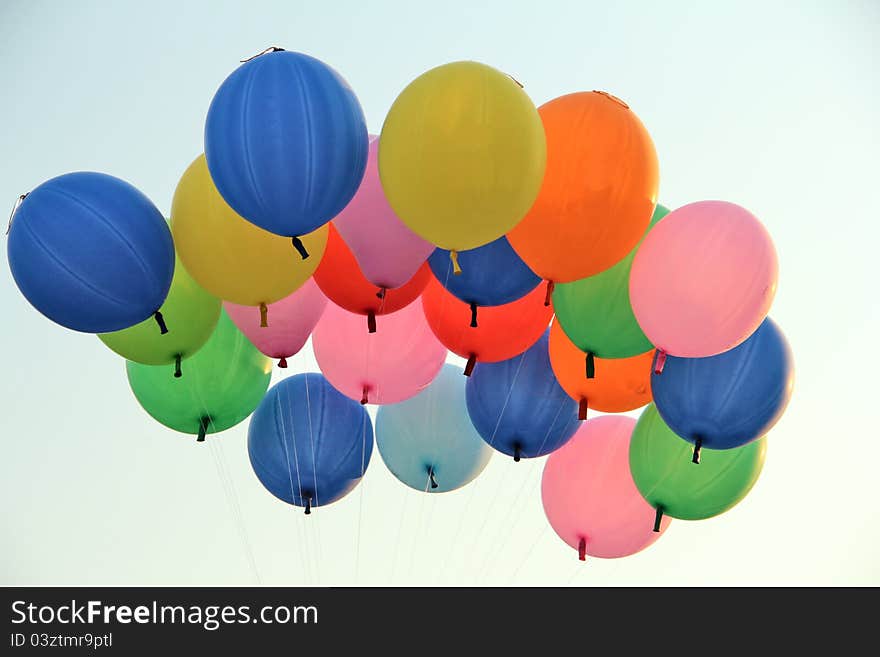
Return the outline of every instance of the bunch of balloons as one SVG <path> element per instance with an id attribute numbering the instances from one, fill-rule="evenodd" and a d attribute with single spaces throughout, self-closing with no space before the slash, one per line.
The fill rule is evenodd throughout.
<path id="1" fill-rule="evenodd" d="M 541 490 L 546 517 L 560 538 L 584 558 L 629 556 L 653 543 L 674 518 L 694 520 L 716 516 L 741 501 L 754 484 L 764 463 L 767 437 L 792 395 L 793 361 L 785 336 L 767 315 L 776 290 L 778 261 L 770 236 L 755 216 L 733 202 L 699 201 L 670 211 L 657 203 L 659 168 L 653 141 L 628 104 L 605 91 L 583 91 L 556 98 L 537 108 L 517 80 L 482 63 L 456 62 L 434 68 L 412 81 L 394 101 L 378 136 L 368 134 L 364 113 L 352 89 L 333 67 L 304 54 L 271 48 L 243 62 L 219 87 L 207 111 L 203 150 L 183 173 L 172 198 L 170 224 L 148 198 L 123 180 L 99 173 L 72 173 L 53 178 L 19 199 L 8 230 L 9 267 L 23 295 L 45 316 L 66 328 L 93 334 L 125 360 L 129 383 L 138 402 L 158 422 L 201 441 L 250 417 L 247 450 L 255 475 L 272 495 L 309 513 L 344 497 L 362 480 L 373 452 L 374 427 L 365 405 L 378 405 L 374 438 L 383 462 L 399 481 L 426 494 L 455 490 L 477 478 L 495 451 L 520 459 L 546 457 Z M 282 369 L 310 340 L 321 373 L 298 373 L 269 388 L 272 360 Z M 465 361 L 463 369 L 445 362 L 450 351 Z M 647 406 L 638 420 L 620 414 Z"/>

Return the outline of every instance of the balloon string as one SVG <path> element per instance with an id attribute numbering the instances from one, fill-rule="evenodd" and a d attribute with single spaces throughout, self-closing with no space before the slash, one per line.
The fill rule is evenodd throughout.
<path id="1" fill-rule="evenodd" d="M 164 320 L 164 318 L 161 312 L 157 310 L 153 315 L 157 324 L 158 324 L 160 330 L 160 334 L 164 335 L 168 333 L 168 330 Z"/>
<path id="2" fill-rule="evenodd" d="M 260 318 L 260 327 L 263 328 L 268 327 L 268 308 L 266 303 L 262 302 L 259 304 Z"/>
<path id="3" fill-rule="evenodd" d="M 250 61 L 262 55 L 274 52 L 284 51 L 284 49 L 276 46 L 272 46 L 267 48 L 264 50 L 248 58 L 240 60 L 240 63 L 245 63 Z"/>
<path id="4" fill-rule="evenodd" d="M 666 352 L 661 349 L 656 350 L 654 369 L 654 373 L 658 375 L 662 373 L 666 362 L 667 356 Z"/>
<path id="5" fill-rule="evenodd" d="M 588 402 L 587 398 L 581 398 L 579 402 L 579 408 L 578 419 L 582 421 L 587 419 L 588 407 Z"/>
<path id="6" fill-rule="evenodd" d="M 305 509 L 304 514 L 306 515 L 310 515 L 311 513 L 311 507 L 312 497 L 310 494 L 306 499 Z"/>
<path id="7" fill-rule="evenodd" d="M 474 328 L 478 328 L 477 319 L 477 304 L 473 302 L 470 303 L 471 318 L 470 327 Z"/>
<path id="8" fill-rule="evenodd" d="M 476 362 L 476 354 L 470 354 L 464 370 L 464 375 L 470 377 L 474 369 Z"/>
<path id="9" fill-rule="evenodd" d="M 199 421 L 199 429 L 197 438 L 197 442 L 204 442 L 210 419 L 208 416 L 202 416 Z"/>
<path id="10" fill-rule="evenodd" d="M 286 357 L 282 356 L 279 360 L 278 365 L 279 368 L 285 368 L 289 367 L 287 362 Z"/>
<path id="11" fill-rule="evenodd" d="M 377 328 L 376 323 L 376 318 L 375 311 L 369 310 L 367 316 L 368 333 L 376 333 Z"/>
<path id="12" fill-rule="evenodd" d="M 579 561 L 586 561 L 586 540 L 582 537 L 579 541 L 578 549 Z"/>
<path id="13" fill-rule="evenodd" d="M 555 282 L 549 279 L 547 282 L 545 298 L 544 302 L 544 306 L 547 307 L 551 305 L 551 300 L 555 287 Z"/>
<path id="14" fill-rule="evenodd" d="M 661 522 L 663 517 L 663 508 L 660 506 L 656 507 L 655 518 L 653 529 L 653 532 L 659 533 L 660 531 Z"/>
<path id="15" fill-rule="evenodd" d="M 595 376 L 595 363 L 594 354 L 591 352 L 587 352 L 585 361 L 586 377 L 588 379 L 593 379 Z"/>
<path id="16" fill-rule="evenodd" d="M 175 368 L 174 377 L 179 378 L 182 376 L 181 363 L 182 358 L 180 354 L 176 354 L 175 357 Z"/>
<path id="17" fill-rule="evenodd" d="M 305 260 L 310 256 L 305 246 L 299 237 L 294 236 L 291 239 L 292 244 L 299 254 L 303 260 Z"/>
<path id="18" fill-rule="evenodd" d="M 9 218 L 6 231 L 6 235 L 9 234 L 14 216 L 20 206 L 28 194 L 27 193 L 19 196 L 15 203 L 11 212 Z"/>
<path id="19" fill-rule="evenodd" d="M 439 486 L 436 480 L 433 466 L 429 466 L 428 473 L 430 481 L 430 485 L 433 490 L 439 487 Z"/>
<path id="20" fill-rule="evenodd" d="M 450 250 L 450 257 L 453 267 L 453 275 L 459 275 L 463 272 L 459 264 L 458 257 L 458 252 L 454 250 Z"/>
<path id="21" fill-rule="evenodd" d="M 700 460 L 702 444 L 702 438 L 698 436 L 695 439 L 692 461 L 695 464 L 700 464 Z"/>

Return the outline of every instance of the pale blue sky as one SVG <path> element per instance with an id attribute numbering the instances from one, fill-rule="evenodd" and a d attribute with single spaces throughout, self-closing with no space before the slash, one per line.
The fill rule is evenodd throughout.
<path id="1" fill-rule="evenodd" d="M 0 337 L 5 365 L 0 385 L 0 584 L 247 584 L 255 581 L 242 543 L 245 534 L 263 582 L 283 584 L 780 584 L 880 584 L 880 520 L 876 473 L 880 455 L 873 389 L 878 369 L 878 197 L 880 6 L 877 2 L 333 2 L 53 2 L 0 0 L 0 202 L 8 203 L 49 177 L 72 170 L 102 170 L 133 182 L 167 214 L 177 179 L 202 147 L 203 119 L 214 90 L 240 59 L 275 44 L 325 59 L 346 77 L 364 106 L 371 131 L 377 132 L 397 92 L 429 67 L 459 59 L 481 60 L 515 76 L 537 104 L 573 90 L 604 89 L 626 100 L 652 133 L 661 161 L 660 201 L 669 208 L 710 197 L 738 202 L 762 219 L 775 239 L 780 258 L 780 288 L 771 314 L 788 335 L 798 363 L 794 401 L 771 437 L 764 474 L 747 500 L 724 516 L 698 523 L 676 522 L 655 546 L 629 559 L 581 564 L 544 521 L 538 492 L 542 460 L 517 464 L 497 455 L 474 485 L 442 496 L 424 496 L 394 481 L 376 453 L 363 485 L 339 503 L 305 518 L 264 491 L 250 471 L 245 450 L 246 423 L 201 446 L 156 424 L 138 407 L 127 386 L 122 362 L 91 336 L 70 333 L 46 321 L 21 298 L 4 263 L 0 277 Z M 308 347 L 286 373 L 316 368 Z"/>

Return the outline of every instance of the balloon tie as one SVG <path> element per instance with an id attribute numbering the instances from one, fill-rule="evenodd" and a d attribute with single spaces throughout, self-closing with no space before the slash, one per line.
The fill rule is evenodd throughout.
<path id="1" fill-rule="evenodd" d="M 376 293 L 376 297 L 384 300 L 386 294 L 387 288 L 383 286 L 382 288 L 381 286 L 379 292 Z"/>
<path id="2" fill-rule="evenodd" d="M 587 419 L 588 406 L 588 402 L 587 398 L 581 398 L 579 402 L 579 408 L 578 419 L 582 421 Z"/>
<path id="3" fill-rule="evenodd" d="M 260 318 L 260 327 L 263 328 L 268 327 L 268 308 L 266 303 L 262 302 L 259 304 Z"/>
<path id="4" fill-rule="evenodd" d="M 474 369 L 476 362 L 476 354 L 470 354 L 464 370 L 464 375 L 470 377 Z"/>
<path id="5" fill-rule="evenodd" d="M 27 193 L 19 196 L 14 205 L 9 217 L 8 223 L 6 231 L 6 235 L 9 234 L 14 216 L 20 206 L 28 194 Z"/>
<path id="6" fill-rule="evenodd" d="M 549 279 L 547 282 L 545 298 L 544 302 L 544 306 L 547 307 L 551 305 L 551 300 L 555 287 L 555 282 Z"/>
<path id="7" fill-rule="evenodd" d="M 629 109 L 628 104 L 619 98 L 605 91 L 593 90 L 593 93 L 599 94 L 620 105 L 625 109 Z"/>
<path id="8" fill-rule="evenodd" d="M 700 464 L 700 459 L 702 444 L 702 439 L 699 435 L 695 439 L 692 461 L 695 464 Z"/>
<path id="9" fill-rule="evenodd" d="M 593 379 L 595 376 L 595 368 L 594 355 L 591 351 L 586 353 L 585 368 L 586 370 L 585 374 L 587 379 Z"/>
<path id="10" fill-rule="evenodd" d="M 311 509 L 312 497 L 310 494 L 306 499 L 305 509 L 304 514 L 306 515 L 310 515 L 311 513 Z"/>
<path id="11" fill-rule="evenodd" d="M 523 84 L 517 80 L 514 76 L 508 73 L 508 77 L 516 83 L 520 88 L 524 88 Z"/>
<path id="12" fill-rule="evenodd" d="M 582 536 L 579 540 L 578 549 L 579 561 L 586 561 L 586 540 Z"/>
<path id="13" fill-rule="evenodd" d="M 204 442 L 210 420 L 209 416 L 202 416 L 199 421 L 199 427 L 197 439 L 197 442 Z"/>
<path id="14" fill-rule="evenodd" d="M 368 389 L 365 385 L 362 390 L 362 397 L 360 401 L 361 406 L 362 405 L 366 405 L 368 402 Z"/>
<path id="15" fill-rule="evenodd" d="M 240 60 L 240 63 L 245 63 L 250 61 L 258 57 L 269 53 L 274 52 L 284 51 L 284 49 L 276 46 L 272 46 L 248 58 Z"/>
<path id="16" fill-rule="evenodd" d="M 477 319 L 477 305 L 475 302 L 471 302 L 470 305 L 471 316 L 470 327 L 474 328 L 478 328 Z"/>
<path id="17" fill-rule="evenodd" d="M 518 443 L 514 445 L 514 451 L 513 458 L 514 462 L 520 462 L 522 454 L 521 451 L 521 447 Z"/>
<path id="18" fill-rule="evenodd" d="M 282 356 L 279 360 L 278 365 L 279 368 L 285 368 L 289 367 L 287 362 L 286 357 Z"/>
<path id="19" fill-rule="evenodd" d="M 174 377 L 179 378 L 182 376 L 181 363 L 182 358 L 180 354 L 175 354 L 175 368 Z"/>
<path id="20" fill-rule="evenodd" d="M 655 519 L 653 528 L 653 532 L 659 533 L 660 531 L 661 522 L 663 517 L 663 508 L 657 505 L 655 513 Z"/>
<path id="21" fill-rule="evenodd" d="M 157 324 L 158 324 L 160 330 L 160 334 L 164 335 L 168 333 L 168 330 L 164 320 L 164 318 L 161 312 L 157 310 L 153 315 Z"/>
<path id="22" fill-rule="evenodd" d="M 376 323 L 376 316 L 374 311 L 370 310 L 367 314 L 367 318 L 368 332 L 371 333 L 376 333 L 377 328 Z"/>
<path id="23" fill-rule="evenodd" d="M 310 256 L 305 246 L 299 237 L 293 236 L 291 239 L 292 244 L 299 254 L 303 260 L 305 260 Z"/>
<path id="24" fill-rule="evenodd" d="M 459 264 L 458 257 L 458 252 L 454 250 L 450 250 L 450 257 L 453 267 L 453 275 L 459 275 L 463 272 Z"/>
<path id="25" fill-rule="evenodd" d="M 433 490 L 439 487 L 439 486 L 436 480 L 433 466 L 429 466 L 428 473 L 430 481 L 430 485 Z"/>
<path id="26" fill-rule="evenodd" d="M 662 373 L 666 362 L 667 356 L 666 352 L 661 349 L 657 349 L 656 351 L 654 367 L 654 373 L 658 375 Z"/>

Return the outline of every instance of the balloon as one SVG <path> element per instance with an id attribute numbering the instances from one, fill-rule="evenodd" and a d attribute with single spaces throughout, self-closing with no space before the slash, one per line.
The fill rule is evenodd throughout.
<path id="1" fill-rule="evenodd" d="M 633 481 L 629 464 L 629 444 L 636 420 L 625 416 L 600 416 L 585 422 L 567 443 L 548 457 L 543 470 L 541 492 L 545 515 L 558 536 L 571 547 L 579 551 L 581 560 L 587 555 L 603 558 L 618 558 L 635 554 L 652 544 L 669 525 L 669 518 L 663 518 L 657 534 L 651 530 L 655 512 L 641 496 Z"/>
<path id="2" fill-rule="evenodd" d="M 102 173 L 77 172 L 62 175 L 44 182 L 22 199 L 10 222 L 7 245 L 9 265 L 15 282 L 24 296 L 39 312 L 54 322 L 72 330 L 90 333 L 110 332 L 130 327 L 154 315 L 161 331 L 165 332 L 162 315 L 156 314 L 167 295 L 174 271 L 174 247 L 169 230 L 161 214 L 148 198 L 127 182 Z"/>
<path id="3" fill-rule="evenodd" d="M 771 319 L 767 318 L 745 342 L 727 352 L 706 358 L 684 358 L 668 357 L 662 375 L 651 375 L 651 384 L 657 409 L 666 424 L 679 436 L 696 445 L 695 456 L 699 461 L 702 447 L 713 449 L 731 449 L 750 442 L 766 434 L 782 415 L 791 397 L 794 383 L 794 366 L 791 351 L 783 333 Z"/>
<path id="4" fill-rule="evenodd" d="M 433 245 L 412 232 L 396 215 L 386 200 L 379 178 L 378 167 L 378 137 L 371 137 L 366 172 L 359 188 L 353 199 L 333 220 L 333 224 L 357 260 L 358 266 L 368 281 L 377 287 L 396 288 L 404 285 L 414 276 L 434 249 Z"/>
<path id="5" fill-rule="evenodd" d="M 364 116 L 355 94 L 337 72 L 317 59 L 296 52 L 272 51 L 253 58 L 238 68 L 221 84 L 210 105 L 205 126 L 205 153 L 210 174 L 219 192 L 233 210 L 254 224 L 277 235 L 290 236 L 303 259 L 313 252 L 301 244 L 298 238 L 314 231 L 337 215 L 353 197 L 361 182 L 367 161 L 368 138 Z"/>
<path id="6" fill-rule="evenodd" d="M 544 305 L 544 291 L 537 288 L 517 301 L 499 306 L 486 307 L 480 310 L 478 325 L 473 327 L 473 314 L 471 308 L 451 295 L 432 275 L 423 294 L 423 306 L 428 323 L 440 342 L 450 350 L 469 361 L 464 373 L 469 376 L 476 362 L 493 362 L 509 359 L 522 353 L 538 340 L 547 327 L 552 316 L 552 308 Z"/>
<path id="7" fill-rule="evenodd" d="M 637 250 L 637 245 L 624 259 L 605 271 L 574 282 L 555 285 L 552 297 L 553 305 L 557 320 L 568 337 L 581 351 L 602 358 L 626 358 L 642 354 L 654 348 L 651 342 L 646 338 L 634 316 L 629 299 L 629 281 L 631 266 Z M 658 204 L 652 218 L 648 231 L 670 211 Z"/>
<path id="8" fill-rule="evenodd" d="M 466 384 L 467 407 L 470 418 L 479 433 L 490 446 L 503 453 L 514 456 L 514 460 L 543 456 L 556 450 L 568 441 L 578 428 L 577 405 L 558 384 L 551 368 L 548 352 L 548 335 L 546 331 L 533 346 L 519 356 L 497 363 L 480 363 Z"/>
<path id="9" fill-rule="evenodd" d="M 307 515 L 311 508 L 329 504 L 343 497 L 359 483 L 369 463 L 373 445 L 373 430 L 369 416 L 363 408 L 334 389 L 321 374 L 304 372 L 285 379 L 273 386 L 255 412 L 248 429 L 248 452 L 253 470 L 264 487 L 276 497 L 290 504 L 304 506 Z"/>
<path id="10" fill-rule="evenodd" d="M 197 435 L 199 441 L 203 441 L 205 435 L 223 431 L 239 423 L 253 412 L 265 394 L 270 381 L 271 361 L 260 353 L 234 325 L 225 313 L 221 313 L 216 329 L 203 347 L 187 360 L 186 375 L 180 378 L 170 377 L 167 367 L 144 365 L 128 361 L 126 367 L 129 384 L 140 405 L 157 421 L 179 432 Z"/>
<path id="11" fill-rule="evenodd" d="M 128 360 L 148 365 L 176 364 L 175 376 L 181 376 L 181 361 L 197 352 L 211 336 L 217 324 L 221 310 L 221 302 L 199 286 L 187 272 L 180 262 L 176 261 L 171 287 L 160 311 L 165 321 L 174 329 L 163 336 L 157 329 L 153 320 L 149 319 L 123 330 L 98 335 L 101 341 L 112 350 Z"/>
<path id="12" fill-rule="evenodd" d="M 434 275 L 441 284 L 461 301 L 478 306 L 493 306 L 507 304 L 520 298 L 532 290 L 539 284 L 541 279 L 534 274 L 510 246 L 506 238 L 502 237 L 479 248 L 460 252 L 456 257 L 462 271 L 456 275 L 449 251 L 438 249 L 430 256 L 429 263 Z"/>
<path id="13" fill-rule="evenodd" d="M 373 285 L 364 277 L 351 251 L 331 223 L 327 248 L 323 260 L 314 275 L 315 280 L 325 295 L 337 305 L 351 312 L 367 316 L 368 332 L 376 332 L 376 316 L 393 313 L 413 302 L 422 292 L 430 278 L 430 272 L 427 262 L 423 264 L 409 281 L 399 288 L 386 289 Z"/>
<path id="14" fill-rule="evenodd" d="M 330 304 L 315 329 L 312 344 L 317 362 L 323 374 L 334 387 L 347 396 L 362 403 L 387 404 L 403 401 L 423 390 L 436 376 L 446 357 L 446 350 L 433 334 L 425 319 L 420 299 L 385 318 L 380 331 L 371 334 L 363 329 L 362 317 Z"/>
<path id="15" fill-rule="evenodd" d="M 424 73 L 407 86 L 394 102 L 385 120 L 380 137 L 379 170 L 386 197 L 398 216 L 417 234 L 442 248 L 456 251 L 475 248 L 501 237 L 522 219 L 534 200 L 540 187 L 545 165 L 545 140 L 540 118 L 532 102 L 519 84 L 510 77 L 484 64 L 464 61 L 443 65 Z"/>
<path id="16" fill-rule="evenodd" d="M 767 314 L 775 294 L 778 271 L 777 257 L 769 234 L 753 215 L 738 205 L 721 201 L 703 201 L 684 206 L 670 213 L 646 237 L 634 258 L 630 279 L 630 297 L 634 314 L 645 334 L 661 353 L 684 357 L 706 357 L 726 351 L 741 343 L 756 330 Z"/>
<path id="17" fill-rule="evenodd" d="M 650 380 L 653 351 L 628 358 L 612 359 L 593 359 L 593 377 L 588 377 L 584 355 L 567 337 L 557 321 L 550 328 L 549 355 L 553 371 L 559 383 L 572 398 L 579 403 L 579 419 L 586 419 L 588 407 L 598 411 L 613 413 L 625 412 L 639 408 L 650 402 L 652 398 Z"/>
<path id="18" fill-rule="evenodd" d="M 466 408 L 464 380 L 460 368 L 446 363 L 431 384 L 416 396 L 400 403 L 380 407 L 376 417 L 376 440 L 379 453 L 392 474 L 405 484 L 419 491 L 437 493 L 455 490 L 469 483 L 482 472 L 492 455 L 492 451 L 480 437 L 470 421 Z"/>
<path id="19" fill-rule="evenodd" d="M 737 448 L 726 450 L 703 449 L 700 465 L 691 464 L 689 444 L 677 436 L 663 421 L 654 404 L 650 404 L 643 412 L 634 430 L 630 446 L 629 460 L 633 479 L 641 494 L 657 512 L 657 517 L 664 515 L 687 520 L 705 519 L 727 511 L 743 499 L 756 482 L 763 466 L 766 452 L 766 437 Z"/>
<path id="20" fill-rule="evenodd" d="M 213 185 L 204 156 L 199 156 L 182 176 L 173 198 L 171 225 L 175 243 L 181 260 L 194 279 L 214 296 L 241 305 L 264 307 L 288 296 L 311 276 L 323 254 L 327 239 L 327 228 L 322 228 L 302 239 L 313 257 L 303 262 L 284 238 L 265 231 L 244 220 L 226 204 Z"/>
<path id="21" fill-rule="evenodd" d="M 275 359 L 279 359 L 279 367 L 287 368 L 287 359 L 300 351 L 320 319 L 327 304 L 327 300 L 313 279 L 308 279 L 303 285 L 287 297 L 268 306 L 268 316 L 272 317 L 272 323 L 267 327 L 262 327 L 259 316 L 254 313 L 252 307 L 225 302 L 223 306 L 234 323 L 263 354 Z"/>
<path id="22" fill-rule="evenodd" d="M 600 273 L 624 258 L 636 245 L 648 226 L 657 198 L 659 171 L 657 156 L 651 137 L 639 119 L 624 102 L 604 92 L 593 91 L 569 94 L 550 101 L 538 108 L 547 139 L 547 164 L 539 194 L 525 218 L 508 234 L 512 246 L 535 272 L 544 279 L 558 283 L 574 281 Z"/>

